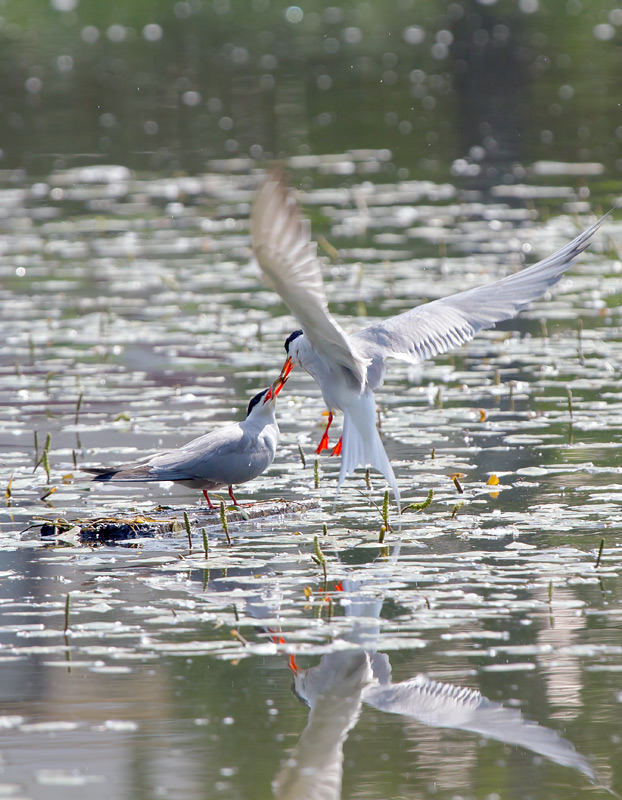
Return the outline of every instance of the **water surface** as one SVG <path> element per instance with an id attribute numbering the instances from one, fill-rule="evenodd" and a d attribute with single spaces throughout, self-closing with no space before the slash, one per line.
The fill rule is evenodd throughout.
<path id="1" fill-rule="evenodd" d="M 255 3 L 246 17 L 235 16 L 236 4 L 64 5 L 59 2 L 30 12 L 28 2 L 6 12 L 3 98 L 4 170 L 0 176 L 0 442 L 6 507 L 0 529 L 1 790 L 7 797 L 350 798 L 566 798 L 621 790 L 619 767 L 622 650 L 619 639 L 622 553 L 619 476 L 621 339 L 619 222 L 616 214 L 556 289 L 516 319 L 419 368 L 392 363 L 378 398 L 380 427 L 406 504 L 434 496 L 424 511 L 408 510 L 379 543 L 384 482 L 374 473 L 368 490 L 363 472 L 348 480 L 333 511 L 338 463 L 323 455 L 314 489 L 314 451 L 325 420 L 319 392 L 309 377 L 295 370 L 278 403 L 283 441 L 271 470 L 238 490 L 240 501 L 317 497 L 322 507 L 302 515 L 231 524 L 231 548 L 217 520 L 193 538 L 191 551 L 185 532 L 100 545 L 69 535 L 41 537 L 41 522 L 149 513 L 159 504 L 192 509 L 200 503 L 196 492 L 168 485 L 93 486 L 83 480 L 82 465 L 116 463 L 182 443 L 243 414 L 249 398 L 279 374 L 285 337 L 297 326 L 251 262 L 248 211 L 269 155 L 282 157 L 326 255 L 325 277 L 331 308 L 349 330 L 432 299 L 503 276 L 561 247 L 618 199 L 617 15 L 609 7 L 408 4 L 335 8 L 312 3 L 297 23 L 294 7 Z M 326 561 L 327 577 L 313 560 L 316 536 Z M 49 476 L 40 460 L 49 434 Z"/>

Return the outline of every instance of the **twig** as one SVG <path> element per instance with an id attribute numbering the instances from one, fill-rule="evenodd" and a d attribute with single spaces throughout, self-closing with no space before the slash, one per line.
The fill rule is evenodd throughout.
<path id="1" fill-rule="evenodd" d="M 69 624 L 70 597 L 69 591 L 66 596 L 65 606 L 64 623 L 64 627 L 63 632 L 66 634 Z"/>
<path id="2" fill-rule="evenodd" d="M 597 568 L 600 566 L 601 558 L 604 545 L 604 539 L 601 539 L 601 540 L 598 552 L 597 559 L 594 566 Z"/>

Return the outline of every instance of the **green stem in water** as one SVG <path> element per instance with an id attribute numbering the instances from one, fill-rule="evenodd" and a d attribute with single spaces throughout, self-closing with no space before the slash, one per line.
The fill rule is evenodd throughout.
<path id="1" fill-rule="evenodd" d="M 226 536 L 227 540 L 229 546 L 231 546 L 231 540 L 228 527 L 228 523 L 226 517 L 225 504 L 221 499 L 220 504 L 220 518 L 223 530 Z"/>
<path id="2" fill-rule="evenodd" d="M 188 538 L 189 552 L 192 553 L 192 542 L 191 529 L 189 520 L 188 515 L 185 510 L 183 513 L 185 527 L 187 534 Z"/>

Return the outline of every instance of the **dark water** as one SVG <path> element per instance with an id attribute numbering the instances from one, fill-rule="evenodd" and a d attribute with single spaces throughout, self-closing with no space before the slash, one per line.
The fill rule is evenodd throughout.
<path id="1" fill-rule="evenodd" d="M 0 32 L 0 489 L 5 504 L 0 529 L 0 795 L 12 798 L 482 798 L 604 798 L 622 790 L 620 767 L 622 536 L 620 476 L 622 349 L 620 227 L 616 213 L 556 290 L 513 321 L 418 369 L 393 363 L 378 397 L 381 429 L 406 503 L 434 497 L 427 509 L 408 511 L 379 544 L 384 483 L 374 474 L 368 491 L 362 473 L 348 480 L 333 512 L 336 459 L 319 459 L 320 488 L 314 489 L 313 452 L 325 420 L 316 384 L 295 371 L 278 403 L 282 443 L 271 470 L 239 490 L 240 500 L 319 498 L 319 511 L 232 525 L 233 546 L 227 547 L 219 522 L 207 526 L 208 555 L 197 531 L 190 550 L 185 532 L 103 546 L 82 542 L 74 531 L 42 539 L 41 522 L 149 513 L 160 503 L 194 509 L 197 492 L 167 485 L 93 487 L 81 479 L 81 465 L 115 463 L 179 444 L 243 414 L 249 398 L 279 374 L 285 337 L 297 325 L 252 264 L 247 214 L 267 161 L 283 160 L 327 257 L 325 276 L 331 308 L 349 330 L 419 303 L 500 277 L 557 249 L 620 197 L 620 11 L 605 3 L 468 3 L 396 2 L 287 5 L 268 2 L 97 3 L 58 0 L 5 4 Z M 326 559 L 327 578 L 313 560 L 315 536 Z M 49 477 L 41 459 L 49 433 Z"/>
<path id="2" fill-rule="evenodd" d="M 525 168 L 540 160 L 601 163 L 611 181 L 621 170 L 622 114 L 619 95 L 621 13 L 609 3 L 572 0 L 438 3 L 409 0 L 332 5 L 310 1 L 302 8 L 268 0 L 237 0 L 105 3 L 71 0 L 28 0 L 5 7 L 0 60 L 3 162 L 7 168 L 24 167 L 32 174 L 47 174 L 50 168 L 107 161 L 149 170 L 204 169 L 208 159 L 315 155 L 364 148 L 390 150 L 391 166 L 412 176 L 449 176 L 454 160 L 471 159 L 480 167 L 479 178 L 485 186 L 521 180 Z"/>

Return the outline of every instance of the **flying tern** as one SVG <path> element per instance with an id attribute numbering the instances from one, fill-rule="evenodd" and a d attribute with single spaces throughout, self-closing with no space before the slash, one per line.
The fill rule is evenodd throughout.
<path id="1" fill-rule="evenodd" d="M 304 368 L 318 383 L 329 412 L 328 423 L 317 452 L 328 447 L 328 432 L 335 410 L 342 410 L 344 417 L 342 437 L 333 452 L 342 456 L 337 493 L 346 477 L 359 466 L 370 466 L 382 473 L 393 491 L 399 509 L 400 497 L 394 473 L 376 427 L 376 410 L 373 392 L 382 385 L 387 357 L 415 364 L 468 342 L 480 331 L 512 317 L 556 283 L 586 248 L 607 214 L 558 251 L 535 264 L 497 281 L 423 304 L 395 316 L 378 321 L 352 335 L 347 334 L 329 312 L 322 277 L 322 269 L 308 220 L 302 218 L 293 191 L 287 188 L 283 172 L 269 171 L 254 203 L 251 221 L 252 243 L 256 259 L 267 279 L 299 322 L 301 329 L 293 332 L 285 342 L 287 357 L 281 375 L 287 376 L 295 364 Z"/>
<path id="2" fill-rule="evenodd" d="M 273 462 L 280 436 L 275 414 L 276 399 L 287 378 L 280 376 L 271 386 L 254 396 L 249 403 L 246 417 L 242 422 L 229 424 L 195 439 L 178 449 L 157 453 L 130 464 L 116 467 L 87 468 L 83 470 L 96 475 L 93 481 L 112 481 L 135 482 L 171 481 L 202 491 L 210 509 L 215 508 L 207 493 L 227 485 L 232 502 L 238 504 L 233 492 L 233 485 L 247 482 L 264 472 Z"/>

